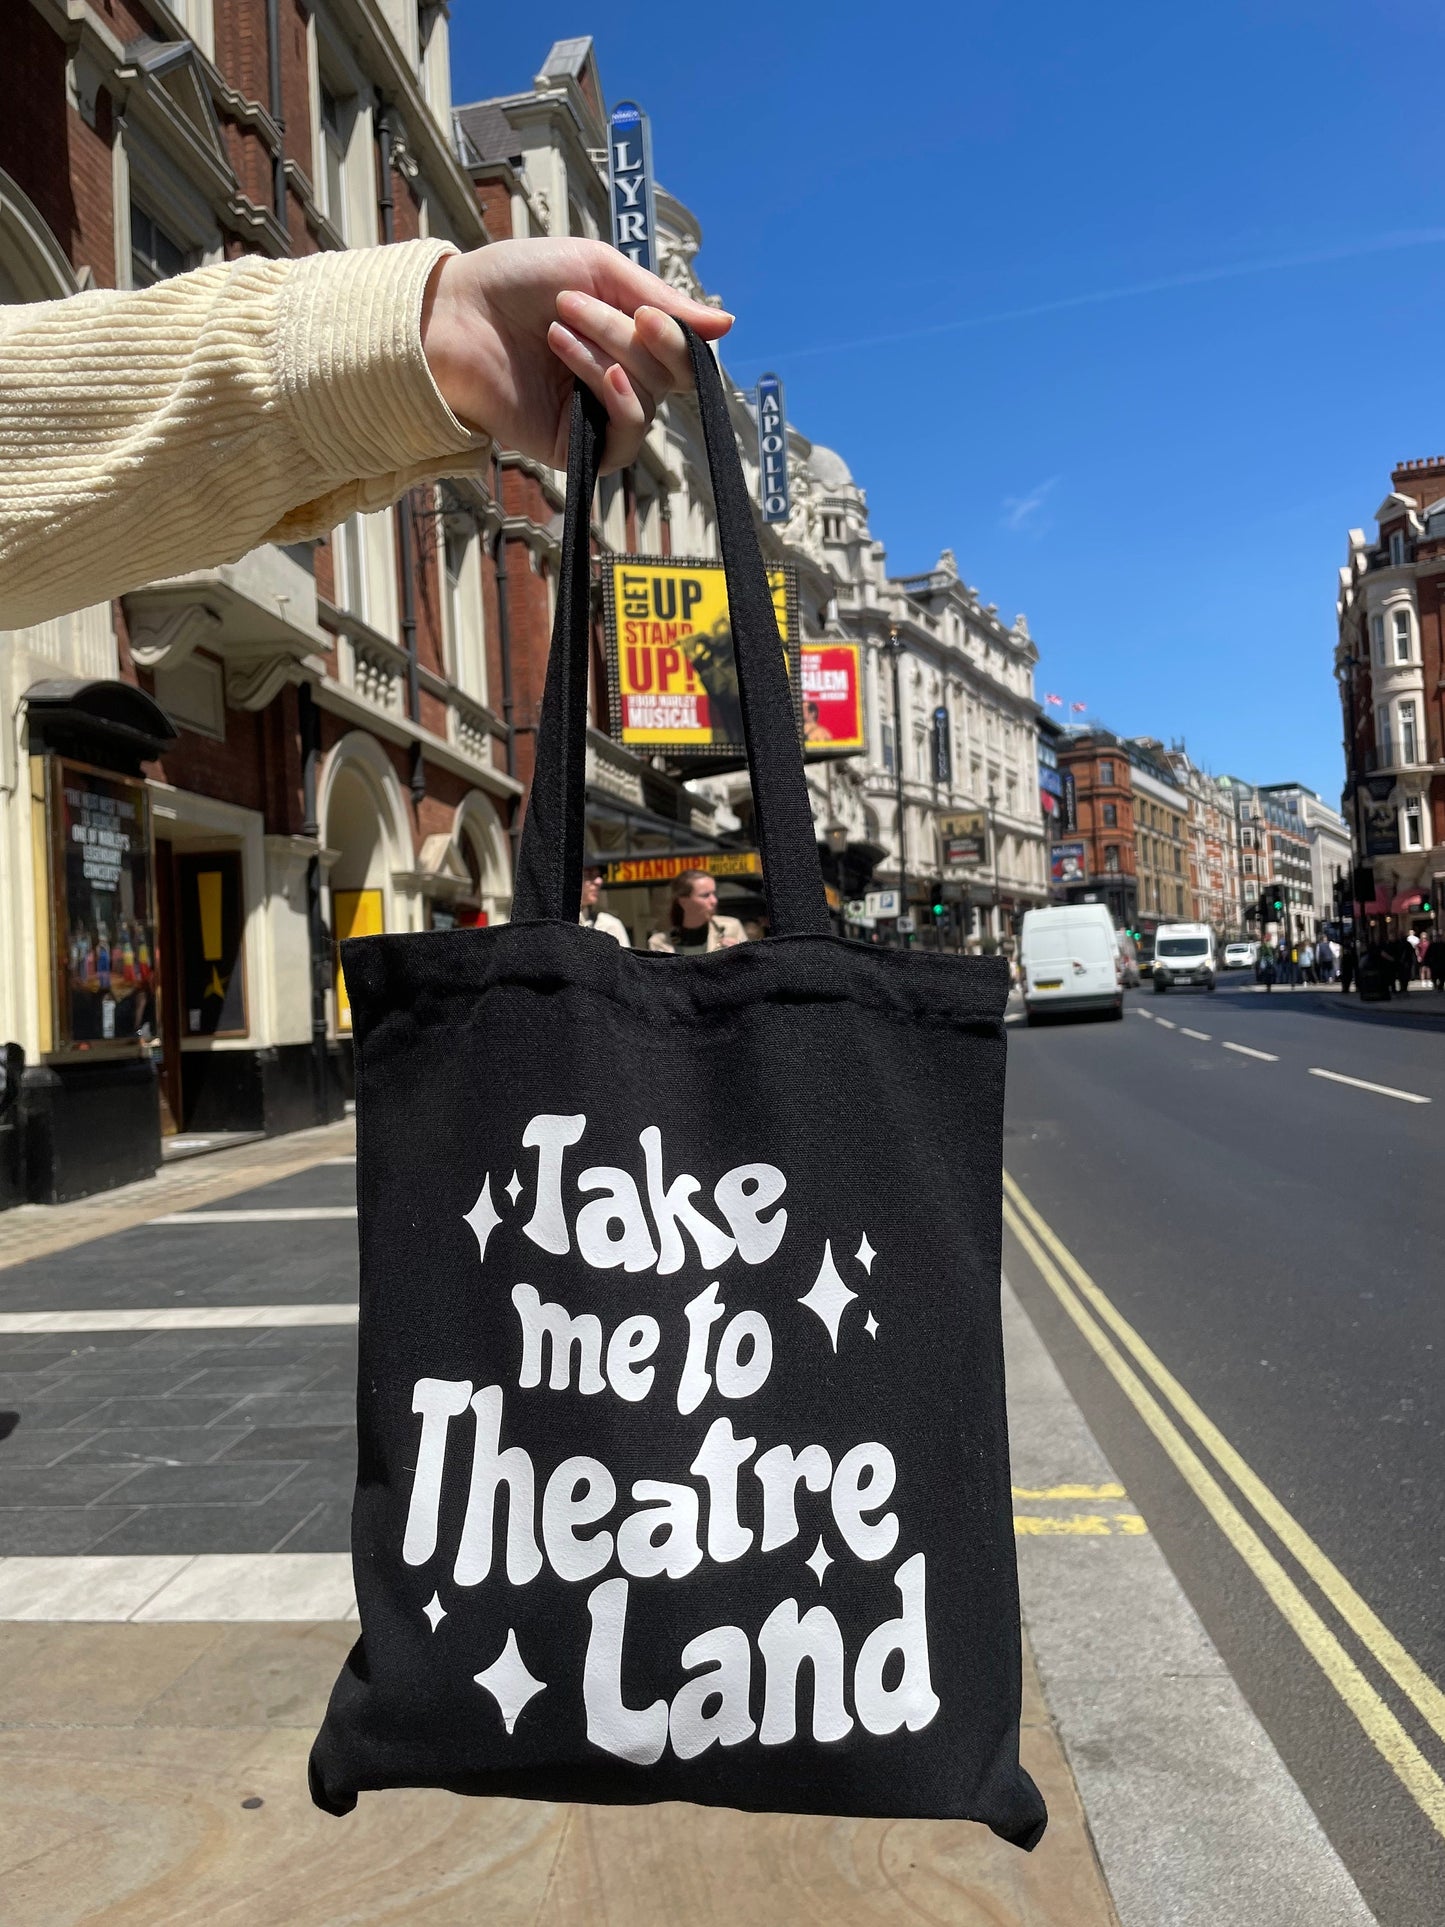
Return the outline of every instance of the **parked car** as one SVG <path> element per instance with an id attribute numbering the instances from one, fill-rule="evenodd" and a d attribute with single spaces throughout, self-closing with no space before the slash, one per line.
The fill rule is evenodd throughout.
<path id="1" fill-rule="evenodd" d="M 1252 969 L 1257 961 L 1259 947 L 1257 942 L 1252 940 L 1236 940 L 1225 944 L 1222 956 L 1222 964 L 1224 969 Z"/>
<path id="2" fill-rule="evenodd" d="M 1020 948 L 1025 1008 L 1031 1026 L 1052 1014 L 1095 1012 L 1114 1019 L 1123 1017 L 1123 970 L 1113 919 L 1105 905 L 1084 903 L 1052 906 L 1027 912 L 1023 921 Z"/>
<path id="3" fill-rule="evenodd" d="M 1161 925 L 1156 934 L 1153 985 L 1157 994 L 1173 988 L 1194 987 L 1211 991 L 1215 989 L 1215 954 L 1213 934 L 1209 925 L 1195 923 Z"/>

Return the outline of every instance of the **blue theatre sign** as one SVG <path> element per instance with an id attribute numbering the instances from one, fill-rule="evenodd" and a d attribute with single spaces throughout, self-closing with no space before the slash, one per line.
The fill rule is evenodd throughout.
<path id="1" fill-rule="evenodd" d="M 760 503 L 765 524 L 785 522 L 790 515 L 790 503 L 786 420 L 782 382 L 776 375 L 768 374 L 760 378 L 757 393 L 760 475 Z"/>
<path id="2" fill-rule="evenodd" d="M 609 125 L 609 188 L 614 246 L 640 267 L 657 274 L 658 260 L 650 128 L 647 116 L 635 102 L 623 101 L 614 106 Z"/>

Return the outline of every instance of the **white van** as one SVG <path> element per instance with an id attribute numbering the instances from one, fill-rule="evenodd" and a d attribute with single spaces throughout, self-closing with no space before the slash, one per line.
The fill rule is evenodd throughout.
<path id="1" fill-rule="evenodd" d="M 1160 926 L 1156 932 L 1154 968 L 1152 974 L 1155 991 L 1161 993 L 1173 987 L 1197 987 L 1213 992 L 1216 986 L 1216 960 L 1213 933 L 1210 925 L 1199 923 L 1177 923 Z"/>
<path id="2" fill-rule="evenodd" d="M 1123 1013 L 1122 965 L 1113 920 L 1106 906 L 1098 902 L 1051 906 L 1027 912 L 1023 920 L 1020 955 L 1026 1013 L 1031 1024 L 1050 1014 L 1095 1011 L 1117 1020 Z"/>

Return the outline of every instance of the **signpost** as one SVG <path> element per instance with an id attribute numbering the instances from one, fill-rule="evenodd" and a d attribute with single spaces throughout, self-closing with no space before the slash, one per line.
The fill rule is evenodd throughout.
<path id="1" fill-rule="evenodd" d="M 1082 883 L 1085 879 L 1086 848 L 1083 841 L 1056 842 L 1051 845 L 1051 883 L 1061 886 Z"/>
<path id="2" fill-rule="evenodd" d="M 656 274 L 659 270 L 649 118 L 635 102 L 621 101 L 614 108 L 609 125 L 608 172 L 614 246 L 636 264 Z"/>
<path id="3" fill-rule="evenodd" d="M 896 890 L 878 890 L 867 894 L 864 900 L 864 908 L 867 916 L 875 919 L 898 917 L 902 908 L 902 894 Z"/>
<path id="4" fill-rule="evenodd" d="M 698 871 L 717 878 L 732 877 L 759 877 L 763 874 L 760 854 L 757 850 L 722 851 L 609 859 L 603 864 L 605 884 L 611 886 L 651 884 L 669 881 L 687 871 Z"/>
<path id="5" fill-rule="evenodd" d="M 759 379 L 757 393 L 757 408 L 760 473 L 759 479 L 760 503 L 764 522 L 770 524 L 785 522 L 790 518 L 790 501 L 786 420 L 782 382 L 776 375 L 768 374 Z"/>

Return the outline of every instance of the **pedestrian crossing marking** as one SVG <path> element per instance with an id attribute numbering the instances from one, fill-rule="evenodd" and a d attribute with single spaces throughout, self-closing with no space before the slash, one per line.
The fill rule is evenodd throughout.
<path id="1" fill-rule="evenodd" d="M 354 1220 L 357 1214 L 355 1205 L 311 1207 L 282 1207 L 263 1209 L 198 1209 L 161 1215 L 147 1221 L 149 1226 L 207 1226 L 220 1224 L 287 1223 L 310 1221 L 333 1221 Z"/>
<path id="2" fill-rule="evenodd" d="M 358 1315 L 357 1304 L 353 1303 L 240 1306 L 193 1305 L 152 1308 L 108 1308 L 0 1313 L 0 1335 L 45 1333 L 56 1334 L 114 1331 L 216 1329 L 355 1325 Z"/>
<path id="3" fill-rule="evenodd" d="M 1006 1172 L 1004 1220 L 1064 1309 L 1364 1731 L 1437 1831 L 1445 1837 L 1445 1782 L 1329 1626 L 1108 1336 L 1107 1324 L 1265 1524 L 1269 1526 L 1380 1665 L 1439 1737 L 1445 1740 L 1445 1695 L 1228 1441 L 1082 1267 Z"/>

